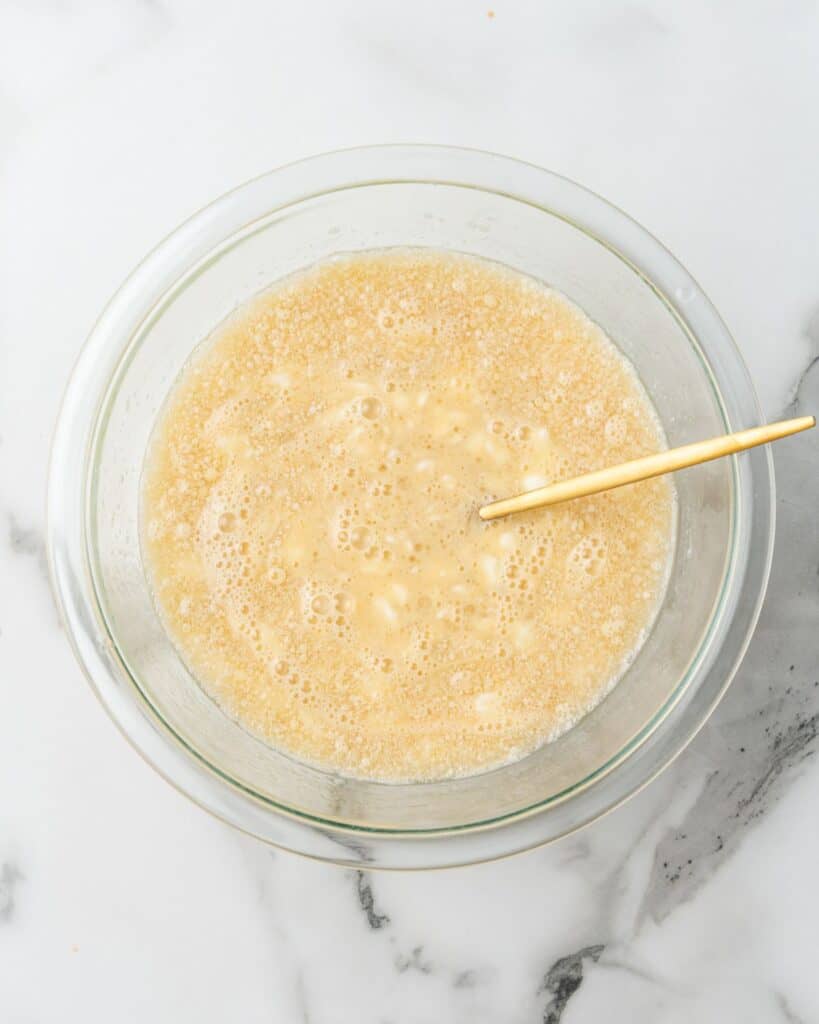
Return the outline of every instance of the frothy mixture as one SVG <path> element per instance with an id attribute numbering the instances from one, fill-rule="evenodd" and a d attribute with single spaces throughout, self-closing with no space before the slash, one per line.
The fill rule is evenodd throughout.
<path id="1" fill-rule="evenodd" d="M 388 780 L 429 779 L 473 773 L 521 756 L 568 729 L 608 693 L 638 649 L 662 598 L 674 526 L 674 493 L 669 479 L 657 479 L 562 505 L 483 524 L 476 513 L 481 503 L 664 448 L 656 416 L 630 365 L 597 326 L 563 296 L 517 273 L 474 258 L 426 250 L 394 250 L 329 261 L 291 278 L 241 310 L 194 355 L 163 409 L 148 453 L 143 480 L 143 545 L 155 600 L 179 653 L 208 693 L 245 727 L 292 756 L 357 776 Z"/>

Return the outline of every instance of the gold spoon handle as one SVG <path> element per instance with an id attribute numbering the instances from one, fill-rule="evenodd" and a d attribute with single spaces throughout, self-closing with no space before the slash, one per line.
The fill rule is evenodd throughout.
<path id="1" fill-rule="evenodd" d="M 815 426 L 815 416 L 806 416 L 752 428 L 664 451 L 487 504 L 479 509 L 480 519 L 488 521 L 517 512 L 539 508 L 609 490 L 726 456 L 791 435 Z"/>

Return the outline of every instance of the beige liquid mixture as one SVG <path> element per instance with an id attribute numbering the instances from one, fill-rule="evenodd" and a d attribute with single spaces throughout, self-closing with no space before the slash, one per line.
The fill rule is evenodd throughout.
<path id="1" fill-rule="evenodd" d="M 143 475 L 143 545 L 155 600 L 178 651 L 209 694 L 245 727 L 293 756 L 349 774 L 384 780 L 430 779 L 469 774 L 519 757 L 568 729 L 607 694 L 638 649 L 662 598 L 674 529 L 674 493 L 669 479 L 657 479 L 582 500 L 485 524 L 476 513 L 484 502 L 661 449 L 664 444 L 655 414 L 630 365 L 595 324 L 562 296 L 519 274 L 473 258 L 425 250 L 393 250 L 330 261 L 289 279 L 240 311 L 192 358 L 159 417 Z"/>

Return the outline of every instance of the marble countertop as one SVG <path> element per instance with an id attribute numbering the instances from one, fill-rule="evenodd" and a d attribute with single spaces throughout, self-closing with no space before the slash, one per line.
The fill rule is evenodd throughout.
<path id="1" fill-rule="evenodd" d="M 744 351 L 767 417 L 819 410 L 819 9 L 809 0 L 787 5 L 485 1 L 195 3 L 191 0 L 79 0 L 69 3 L 0 3 L 0 125 L 3 147 L 0 217 L 0 1018 L 5 1024 L 260 1021 L 369 1024 L 683 1021 L 806 1022 L 819 1019 L 819 985 L 815 973 L 819 848 L 817 729 L 819 706 L 819 440 L 807 434 L 777 447 L 778 525 L 774 572 L 759 629 L 729 695 L 684 756 L 636 798 L 587 830 L 550 847 L 495 865 L 421 875 L 370 875 L 313 863 L 267 848 L 208 817 L 165 784 L 128 748 L 92 697 L 58 624 L 45 568 L 43 510 L 49 440 L 68 370 L 101 307 L 142 254 L 212 196 L 279 163 L 336 147 L 386 141 L 427 141 L 488 148 L 548 166 L 588 185 L 630 212 L 673 250 L 712 297 Z"/>

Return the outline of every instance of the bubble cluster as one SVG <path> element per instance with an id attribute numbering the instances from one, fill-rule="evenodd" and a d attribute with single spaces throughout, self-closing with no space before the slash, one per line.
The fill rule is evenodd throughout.
<path id="1" fill-rule="evenodd" d="M 480 503 L 653 451 L 663 442 L 655 416 L 632 370 L 600 330 L 562 296 L 499 266 L 460 256 L 396 250 L 335 260 L 287 280 L 242 310 L 191 361 L 157 425 L 144 475 L 144 544 L 156 601 L 168 630 L 205 689 L 256 734 L 299 757 L 351 774 L 384 779 L 437 778 L 474 772 L 522 755 L 566 730 L 613 686 L 649 628 L 664 586 L 674 522 L 673 492 L 667 480 L 654 481 L 539 512 L 483 524 L 475 513 Z"/>
<path id="2" fill-rule="evenodd" d="M 607 543 L 600 533 L 591 533 L 583 536 L 570 550 L 566 559 L 566 567 L 569 575 L 579 575 L 593 578 L 600 575 L 605 569 Z"/>

